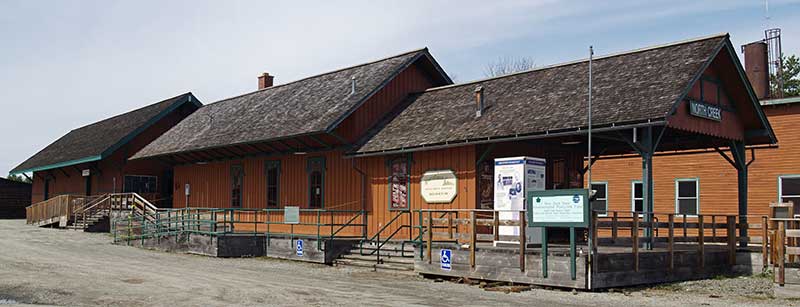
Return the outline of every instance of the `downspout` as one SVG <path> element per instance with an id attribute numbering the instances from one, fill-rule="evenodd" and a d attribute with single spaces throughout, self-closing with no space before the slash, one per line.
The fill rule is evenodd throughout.
<path id="1" fill-rule="evenodd" d="M 358 167 L 356 161 L 358 158 L 354 157 L 351 161 L 352 161 L 352 168 L 361 175 L 362 186 L 361 191 L 361 204 L 362 224 L 365 226 L 362 226 L 362 238 L 366 239 L 368 234 L 367 229 L 367 225 L 366 200 L 367 178 L 366 174 L 363 170 Z"/>

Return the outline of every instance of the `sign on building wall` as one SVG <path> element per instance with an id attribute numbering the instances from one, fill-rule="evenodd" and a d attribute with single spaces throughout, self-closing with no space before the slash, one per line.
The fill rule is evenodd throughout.
<path id="1" fill-rule="evenodd" d="M 537 191 L 529 192 L 528 197 L 529 200 L 528 219 L 530 226 L 563 227 L 588 227 L 589 223 L 589 217 L 588 190 L 584 189 L 566 189 L 562 190 L 555 190 Z"/>
<path id="2" fill-rule="evenodd" d="M 90 176 L 90 173 L 91 175 L 90 169 L 86 169 L 82 170 L 82 177 L 86 177 Z"/>
<path id="3" fill-rule="evenodd" d="M 451 203 L 456 196 L 458 190 L 457 185 L 457 178 L 455 174 L 452 170 L 432 170 L 424 173 L 421 179 L 420 186 L 421 195 L 427 203 Z"/>
<path id="4" fill-rule="evenodd" d="M 694 100 L 690 100 L 689 103 L 690 114 L 694 116 L 712 120 L 717 121 L 721 121 L 722 117 L 722 109 L 718 106 Z"/>
<path id="5" fill-rule="evenodd" d="M 295 206 L 288 206 L 284 207 L 284 224 L 299 224 L 299 207 Z"/>

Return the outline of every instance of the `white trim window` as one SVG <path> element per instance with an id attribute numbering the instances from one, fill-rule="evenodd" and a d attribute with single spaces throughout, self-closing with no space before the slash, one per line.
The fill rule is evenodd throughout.
<path id="1" fill-rule="evenodd" d="M 692 216 L 697 216 L 699 212 L 699 193 L 700 195 L 699 180 L 696 178 L 687 178 L 685 179 L 675 179 L 675 210 L 676 214 Z"/>
<path id="2" fill-rule="evenodd" d="M 800 214 L 800 175 L 784 175 L 779 177 L 778 195 L 781 202 L 792 202 L 794 205 L 794 215 Z"/>
<path id="3" fill-rule="evenodd" d="M 598 216 L 607 216 L 608 206 L 608 182 L 592 182 L 591 189 L 596 191 L 595 198 L 592 200 L 591 205 L 592 210 L 598 211 Z"/>
<path id="4" fill-rule="evenodd" d="M 631 211 L 642 213 L 643 211 L 643 184 L 641 180 L 635 180 L 631 182 Z"/>

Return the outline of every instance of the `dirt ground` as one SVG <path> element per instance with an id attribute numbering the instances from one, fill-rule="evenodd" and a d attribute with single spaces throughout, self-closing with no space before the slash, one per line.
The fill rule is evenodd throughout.
<path id="1" fill-rule="evenodd" d="M 773 299 L 771 282 L 764 278 L 749 277 L 685 283 L 654 287 L 596 292 L 577 292 L 562 290 L 535 289 L 518 293 L 489 292 L 474 286 L 449 282 L 439 282 L 414 276 L 377 273 L 366 270 L 266 259 L 222 259 L 183 254 L 174 254 L 112 245 L 107 234 L 95 234 L 28 226 L 21 220 L 0 220 L 0 305 L 12 304 L 152 306 L 186 306 L 264 305 L 295 306 L 363 305 L 378 306 L 390 305 L 421 306 L 501 306 L 520 305 L 543 306 L 657 306 L 694 305 L 725 306 L 734 305 L 781 306 L 800 305 L 800 301 Z"/>

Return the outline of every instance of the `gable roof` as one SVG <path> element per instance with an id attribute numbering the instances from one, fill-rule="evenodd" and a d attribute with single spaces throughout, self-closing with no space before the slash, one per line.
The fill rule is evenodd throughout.
<path id="1" fill-rule="evenodd" d="M 134 155 L 133 159 L 172 154 L 181 152 L 260 142 L 316 133 L 330 132 L 344 119 L 407 67 L 421 59 L 426 59 L 429 66 L 436 71 L 433 77 L 439 79 L 439 84 L 453 84 L 429 53 L 427 47 L 379 60 L 309 77 L 296 81 L 259 90 L 206 105 Z M 355 93 L 351 93 L 355 81 Z"/>
<path id="2" fill-rule="evenodd" d="M 100 160 L 106 157 L 135 137 L 146 129 L 184 104 L 191 103 L 198 107 L 202 104 L 189 92 L 122 114 L 73 130 L 49 145 L 13 169 L 10 173 L 15 174 L 39 171 Z"/>
<path id="3" fill-rule="evenodd" d="M 434 88 L 410 97 L 407 102 L 372 133 L 352 155 L 363 155 L 414 150 L 457 143 L 498 141 L 503 139 L 587 128 L 588 60 L 581 60 L 468 83 Z M 672 112 L 673 106 L 685 96 L 689 87 L 722 48 L 730 44 L 727 33 L 599 57 L 593 59 L 593 127 L 662 121 Z M 475 88 L 482 86 L 487 107 L 481 117 L 476 117 Z"/>

